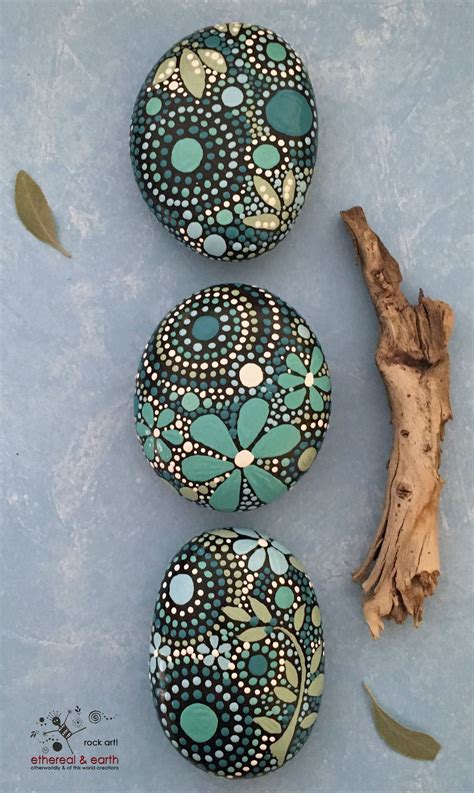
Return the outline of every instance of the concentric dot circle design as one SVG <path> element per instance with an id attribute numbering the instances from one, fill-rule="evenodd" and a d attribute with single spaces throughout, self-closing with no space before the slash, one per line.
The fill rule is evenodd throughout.
<path id="1" fill-rule="evenodd" d="M 215 25 L 193 33 L 169 49 L 149 73 L 136 100 L 131 122 L 130 151 L 135 177 L 145 200 L 163 226 L 190 249 L 212 258 L 225 260 L 253 258 L 271 249 L 286 236 L 302 207 L 313 174 L 317 150 L 317 110 L 312 86 L 304 64 L 290 45 L 274 32 L 251 24 L 229 23 Z"/>
<path id="2" fill-rule="evenodd" d="M 269 503 L 292 487 L 313 463 L 321 446 L 330 416 L 331 390 L 328 368 L 317 338 L 300 315 L 279 298 L 261 288 L 236 284 L 226 284 L 206 288 L 180 303 L 158 325 L 147 344 L 136 376 L 135 417 L 137 433 L 146 457 L 157 474 L 190 501 L 221 511 L 244 511 Z"/>
<path id="3" fill-rule="evenodd" d="M 324 685 L 324 645 L 320 611 L 313 586 L 300 562 L 280 543 L 254 530 L 227 528 L 202 533 L 184 545 L 171 561 L 160 588 L 155 608 L 151 633 L 149 673 L 154 703 L 159 721 L 166 736 L 181 755 L 204 770 L 230 778 L 252 777 L 276 770 L 295 756 L 307 739 L 317 719 Z M 183 605 L 181 588 L 173 585 L 181 576 L 191 580 L 191 595 Z"/>

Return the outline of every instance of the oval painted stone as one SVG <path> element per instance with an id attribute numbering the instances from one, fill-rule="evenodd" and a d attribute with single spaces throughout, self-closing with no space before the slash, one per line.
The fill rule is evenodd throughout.
<path id="1" fill-rule="evenodd" d="M 317 719 L 324 685 L 324 645 L 320 611 L 314 589 L 301 563 L 280 543 L 254 530 L 226 528 L 202 533 L 183 546 L 171 561 L 160 588 L 155 608 L 151 634 L 149 673 L 154 704 L 165 735 L 182 755 L 204 770 L 229 778 L 250 777 L 276 770 L 296 755 L 307 739 Z M 188 597 L 183 601 L 183 579 L 190 579 L 185 588 Z"/>
<path id="2" fill-rule="evenodd" d="M 221 511 L 245 511 L 269 503 L 288 490 L 312 465 L 321 446 L 330 416 L 331 386 L 327 364 L 317 338 L 303 318 L 282 300 L 261 288 L 230 283 L 206 288 L 185 300 L 173 309 L 156 328 L 145 349 L 136 377 L 135 410 L 136 430 L 146 456 L 156 473 L 188 500 Z"/>
<path id="3" fill-rule="evenodd" d="M 189 248 L 211 258 L 224 260 L 253 258 L 271 249 L 286 236 L 302 207 L 314 170 L 317 148 L 317 110 L 312 86 L 304 64 L 289 44 L 281 36 L 255 25 L 231 23 L 216 25 L 196 32 L 169 49 L 151 69 L 138 95 L 133 112 L 130 137 L 131 160 L 137 182 L 145 200 L 163 226 Z"/>

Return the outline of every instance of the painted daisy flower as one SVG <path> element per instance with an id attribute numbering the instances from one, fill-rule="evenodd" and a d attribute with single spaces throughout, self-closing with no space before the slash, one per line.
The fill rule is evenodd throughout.
<path id="1" fill-rule="evenodd" d="M 157 667 L 161 672 L 167 669 L 167 659 L 171 652 L 170 646 L 162 645 L 162 637 L 157 631 L 153 637 L 150 646 L 150 654 L 149 669 L 151 674 L 156 673 Z"/>
<path id="2" fill-rule="evenodd" d="M 254 461 L 277 458 L 288 453 L 297 446 L 301 438 L 299 430 L 290 424 L 283 424 L 264 431 L 270 409 L 269 405 L 264 399 L 254 398 L 244 404 L 240 410 L 237 423 L 237 437 L 240 448 L 238 448 L 224 422 L 216 415 L 205 415 L 198 418 L 191 424 L 190 433 L 194 440 L 228 458 L 220 459 L 209 455 L 195 454 L 184 459 L 182 465 L 182 473 L 190 482 L 206 482 L 231 471 L 229 477 L 219 484 L 208 502 L 216 510 L 235 511 L 239 505 L 243 477 L 247 481 L 254 493 L 261 502 L 268 503 L 272 501 L 287 489 L 285 484 Z"/>
<path id="3" fill-rule="evenodd" d="M 153 408 L 150 403 L 146 402 L 141 409 L 142 420 L 137 421 L 136 426 L 136 430 L 139 437 L 142 440 L 144 453 L 148 460 L 153 461 L 156 455 L 165 463 L 170 461 L 173 455 L 169 447 L 165 441 L 173 445 L 181 445 L 183 442 L 183 436 L 178 430 L 166 429 L 175 419 L 175 412 L 168 408 L 161 410 L 158 415 L 156 422 Z"/>
<path id="4" fill-rule="evenodd" d="M 233 550 L 236 555 L 244 555 L 251 554 L 248 560 L 248 566 L 251 571 L 255 572 L 262 568 L 268 557 L 268 562 L 273 572 L 277 575 L 281 575 L 285 574 L 288 568 L 288 563 L 286 556 L 290 553 L 282 544 L 263 535 L 258 534 L 254 531 L 250 529 L 235 529 L 233 530 L 246 539 L 238 539 L 233 542 Z"/>
<path id="5" fill-rule="evenodd" d="M 203 661 L 206 666 L 213 666 L 216 662 L 223 671 L 227 670 L 230 665 L 230 660 L 224 655 L 230 651 L 231 647 L 230 643 L 219 644 L 219 637 L 216 635 L 212 635 L 209 640 L 209 645 L 205 643 L 200 643 L 197 648 L 198 653 L 204 655 Z"/>
<path id="6" fill-rule="evenodd" d="M 286 406 L 291 409 L 295 409 L 301 406 L 308 392 L 311 406 L 316 413 L 324 410 L 325 404 L 320 392 L 329 394 L 331 390 L 331 383 L 328 374 L 320 374 L 324 361 L 324 356 L 319 346 L 314 346 L 308 371 L 302 361 L 295 353 L 290 353 L 285 360 L 289 372 L 281 374 L 278 379 L 278 385 L 289 392 L 284 399 Z"/>

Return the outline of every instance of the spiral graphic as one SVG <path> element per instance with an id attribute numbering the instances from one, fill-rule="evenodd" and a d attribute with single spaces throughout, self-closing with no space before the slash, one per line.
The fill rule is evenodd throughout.
<path id="1" fill-rule="evenodd" d="M 89 714 L 88 719 L 89 717 L 89 721 L 93 724 L 96 724 L 100 722 L 102 718 L 102 714 L 100 711 L 96 710 L 92 710 Z"/>

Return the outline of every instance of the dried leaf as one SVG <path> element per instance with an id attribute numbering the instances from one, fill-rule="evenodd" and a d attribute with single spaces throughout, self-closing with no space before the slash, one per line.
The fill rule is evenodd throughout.
<path id="1" fill-rule="evenodd" d="M 274 230 L 278 228 L 280 224 L 279 217 L 273 214 L 261 213 L 263 214 L 252 216 L 246 217 L 243 221 L 245 225 L 258 229 L 270 230 Z"/>
<path id="2" fill-rule="evenodd" d="M 294 200 L 296 184 L 295 176 L 291 169 L 286 175 L 283 184 L 283 200 L 286 207 L 291 206 Z"/>
<path id="3" fill-rule="evenodd" d="M 309 696 L 321 696 L 324 686 L 324 675 L 325 674 L 321 673 L 313 680 L 309 687 L 307 692 Z"/>
<path id="4" fill-rule="evenodd" d="M 15 203 L 18 216 L 25 227 L 39 240 L 55 248 L 67 258 L 71 258 L 71 254 L 65 250 L 58 240 L 55 220 L 45 196 L 38 184 L 23 169 L 17 173 L 15 188 Z"/>
<path id="5" fill-rule="evenodd" d="M 253 627 L 246 630 L 239 634 L 238 638 L 243 641 L 249 642 L 258 641 L 266 637 L 266 632 L 264 628 L 258 627 Z"/>
<path id="6" fill-rule="evenodd" d="M 315 722 L 317 718 L 318 713 L 310 713 L 300 722 L 299 727 L 302 729 L 309 729 Z"/>
<path id="7" fill-rule="evenodd" d="M 298 673 L 294 665 L 289 660 L 285 660 L 285 671 L 287 679 L 290 685 L 297 688 L 299 679 Z"/>
<path id="8" fill-rule="evenodd" d="M 172 57 L 169 58 L 159 65 L 154 76 L 152 81 L 153 85 L 157 85 L 163 82 L 171 77 L 176 68 L 177 62 L 176 58 Z"/>
<path id="9" fill-rule="evenodd" d="M 282 701 L 288 703 L 292 703 L 297 699 L 296 694 L 289 689 L 282 686 L 275 686 L 274 690 L 277 697 Z"/>
<path id="10" fill-rule="evenodd" d="M 253 180 L 255 188 L 257 192 L 264 202 L 272 208 L 278 211 L 281 209 L 281 204 L 278 195 L 268 181 L 259 176 L 255 176 Z"/>
<path id="11" fill-rule="evenodd" d="M 198 99 L 202 97 L 205 87 L 205 73 L 201 62 L 197 54 L 188 48 L 184 48 L 180 60 L 179 66 L 181 78 L 185 86 L 190 93 Z"/>
<path id="12" fill-rule="evenodd" d="M 224 74 L 227 70 L 227 66 L 225 58 L 219 51 L 211 49 L 199 49 L 198 54 L 204 64 L 215 71 Z"/>
<path id="13" fill-rule="evenodd" d="M 364 687 L 370 698 L 373 718 L 377 731 L 382 739 L 396 752 L 413 759 L 431 761 L 435 759 L 442 746 L 436 740 L 426 733 L 414 731 L 400 724 L 391 717 L 380 707 L 368 686 L 364 683 Z"/>
<path id="14" fill-rule="evenodd" d="M 274 735 L 281 734 L 282 728 L 278 721 L 269 717 L 262 716 L 264 717 L 255 717 L 253 720 L 267 732 Z"/>
<path id="15" fill-rule="evenodd" d="M 221 609 L 229 618 L 235 622 L 250 622 L 251 616 L 248 612 L 241 608 L 228 606 Z"/>
<path id="16" fill-rule="evenodd" d="M 310 670 L 311 674 L 314 674 L 319 666 L 321 659 L 323 646 L 322 642 L 315 651 L 312 657 L 310 666 Z"/>
<path id="17" fill-rule="evenodd" d="M 255 615 L 264 623 L 269 623 L 271 619 L 271 614 L 267 607 L 262 603 L 256 599 L 250 596 L 249 601 Z"/>
<path id="18" fill-rule="evenodd" d="M 303 624 L 305 616 L 305 607 L 303 603 L 296 611 L 294 617 L 294 627 L 296 631 L 300 630 Z"/>

